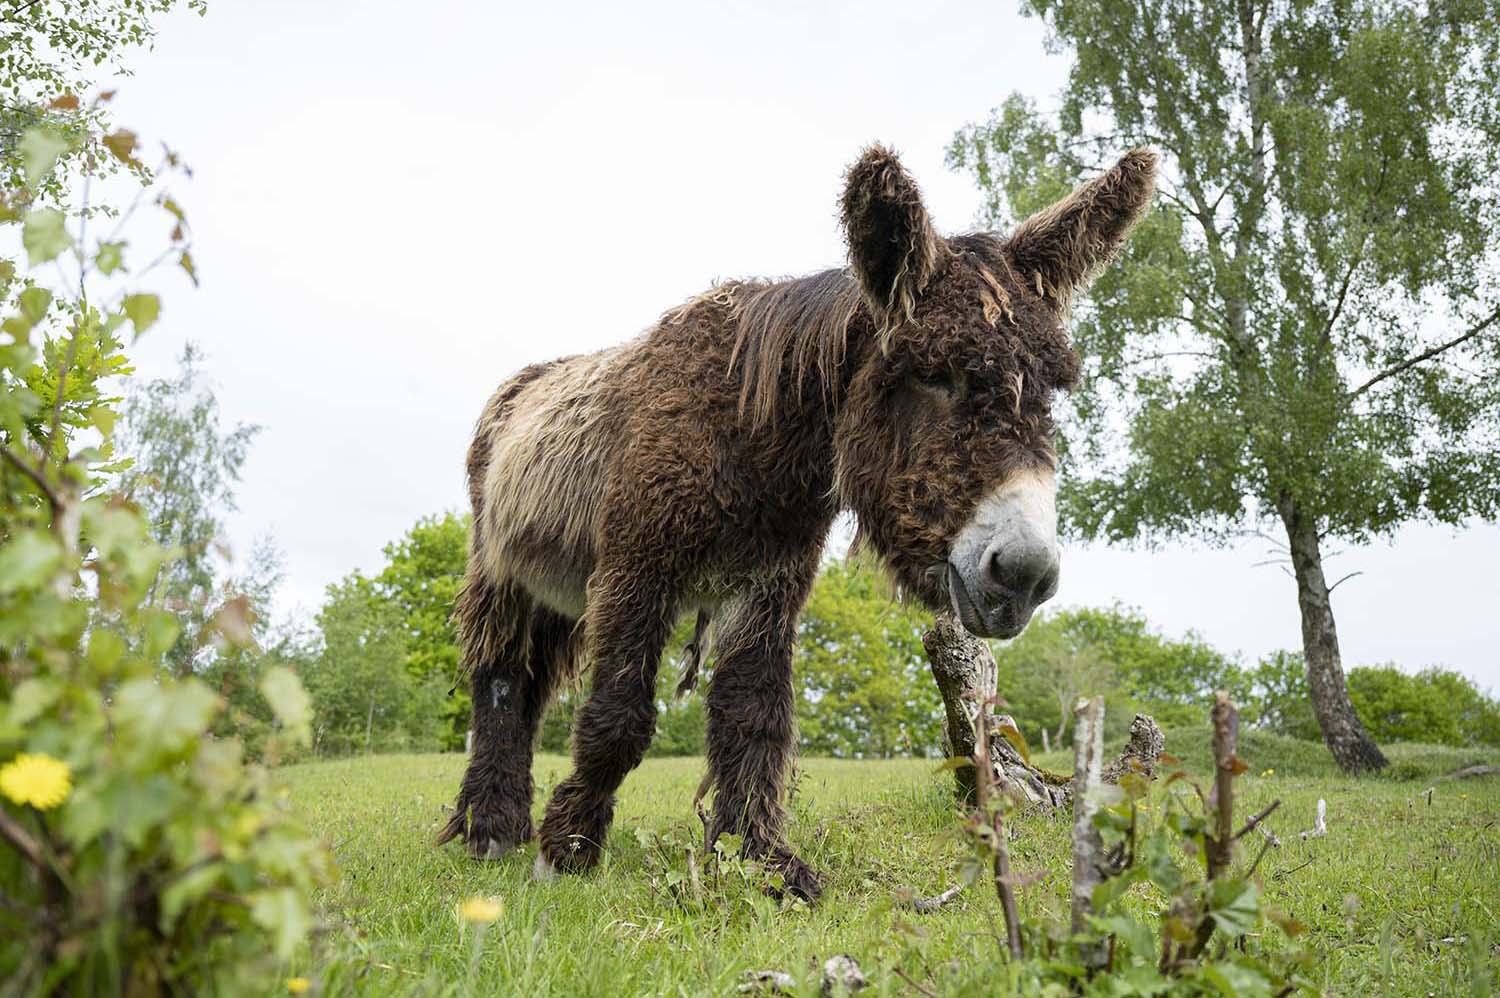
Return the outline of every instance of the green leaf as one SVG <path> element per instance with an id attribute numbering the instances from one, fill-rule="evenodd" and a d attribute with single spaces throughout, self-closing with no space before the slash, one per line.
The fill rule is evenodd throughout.
<path id="1" fill-rule="evenodd" d="M 115 411 L 107 406 L 101 405 L 89 409 L 89 423 L 98 429 L 103 437 L 108 438 L 112 436 L 114 427 L 117 417 Z"/>
<path id="2" fill-rule="evenodd" d="M 1208 894 L 1208 913 L 1219 930 L 1232 938 L 1254 931 L 1260 922 L 1259 890 L 1253 882 L 1222 879 L 1211 882 Z"/>
<path id="3" fill-rule="evenodd" d="M 33 188 L 52 170 L 57 160 L 69 147 L 68 141 L 52 129 L 41 127 L 32 127 L 25 132 L 18 145 L 26 186 Z"/>
<path id="4" fill-rule="evenodd" d="M 145 615 L 144 627 L 146 639 L 143 652 L 148 658 L 157 659 L 166 653 L 176 641 L 181 629 L 176 617 L 167 611 L 159 610 L 150 610 Z"/>
<path id="5" fill-rule="evenodd" d="M 159 924 L 163 931 L 169 933 L 182 911 L 189 905 L 198 901 L 216 885 L 223 873 L 223 864 L 211 863 L 196 869 L 190 869 L 177 877 L 161 892 Z"/>
<path id="6" fill-rule="evenodd" d="M 260 683 L 260 690 L 283 727 L 304 743 L 310 742 L 310 724 L 312 716 L 311 700 L 301 682 L 291 670 L 283 666 L 275 666 L 266 671 Z"/>
<path id="7" fill-rule="evenodd" d="M 290 957 L 298 944 L 304 939 L 312 924 L 312 918 L 305 901 L 292 888 L 280 888 L 258 892 L 251 898 L 251 915 L 255 922 L 273 934 L 275 951 L 280 959 L 286 959 Z"/>
<path id="8" fill-rule="evenodd" d="M 123 240 L 114 242 L 102 242 L 99 246 L 96 256 L 96 265 L 101 274 L 108 276 L 123 266 L 123 250 L 126 244 Z"/>
<path id="9" fill-rule="evenodd" d="M 48 289 L 34 286 L 25 289 L 18 295 L 17 300 L 22 316 L 33 326 L 43 319 L 52 301 L 52 294 Z"/>
<path id="10" fill-rule="evenodd" d="M 141 744 L 170 754 L 186 748 L 204 733 L 220 705 L 219 698 L 203 683 L 195 679 L 159 682 L 153 678 L 143 677 L 122 683 L 114 698 L 113 713 L 117 728 Z"/>
<path id="11" fill-rule="evenodd" d="M 38 529 L 17 532 L 0 549 L 0 594 L 10 594 L 18 591 L 38 588 L 50 579 L 62 564 L 64 553 L 59 543 L 48 532 Z"/>
<path id="12" fill-rule="evenodd" d="M 1031 765 L 1031 755 L 1029 745 L 1022 733 L 1013 721 L 1008 720 L 1000 726 L 999 731 L 1016 750 L 1027 765 Z"/>
<path id="13" fill-rule="evenodd" d="M 34 267 L 54 259 L 71 245 L 71 237 L 67 231 L 63 213 L 55 209 L 40 209 L 26 213 L 23 225 L 22 242 L 27 252 L 30 265 Z"/>
<path id="14" fill-rule="evenodd" d="M 61 697 L 64 689 L 60 681 L 50 677 L 34 677 L 22 681 L 15 689 L 12 695 L 7 718 L 7 723 L 18 728 L 28 724 L 39 716 Z"/>
<path id="15" fill-rule="evenodd" d="M 126 296 L 122 302 L 122 311 L 129 317 L 135 328 L 137 338 L 156 322 L 160 312 L 160 299 L 157 295 L 149 293 L 139 293 Z"/>

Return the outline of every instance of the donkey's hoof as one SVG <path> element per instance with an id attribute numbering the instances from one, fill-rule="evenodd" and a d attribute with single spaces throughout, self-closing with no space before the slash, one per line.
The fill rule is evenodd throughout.
<path id="1" fill-rule="evenodd" d="M 782 875 L 782 887 L 780 891 L 772 891 L 774 897 L 787 894 L 811 904 L 816 904 L 821 897 L 822 889 L 819 875 L 796 855 L 786 854 L 773 859 L 771 866 Z"/>
<path id="2" fill-rule="evenodd" d="M 486 838 L 478 840 L 468 841 L 467 846 L 468 853 L 471 858 L 486 861 L 499 861 L 511 852 L 519 843 L 506 841 L 494 838 Z"/>
<path id="3" fill-rule="evenodd" d="M 536 883 L 550 883 L 556 881 L 560 875 L 556 869 L 548 862 L 544 855 L 539 852 L 533 865 L 532 878 Z"/>

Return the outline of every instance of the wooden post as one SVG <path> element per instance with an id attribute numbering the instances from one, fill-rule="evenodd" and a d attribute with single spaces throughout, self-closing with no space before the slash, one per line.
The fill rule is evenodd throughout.
<path id="1" fill-rule="evenodd" d="M 1087 931 L 1089 918 L 1092 914 L 1092 896 L 1094 889 L 1104 878 L 1102 840 L 1093 820 L 1100 806 L 1096 790 L 1101 784 L 1104 714 L 1103 697 L 1095 697 L 1075 705 L 1075 762 L 1072 794 L 1074 817 L 1072 833 L 1073 858 L 1072 905 L 1072 930 L 1075 934 Z M 1088 968 L 1097 969 L 1104 965 L 1107 951 L 1101 942 L 1086 945 L 1081 955 Z"/>

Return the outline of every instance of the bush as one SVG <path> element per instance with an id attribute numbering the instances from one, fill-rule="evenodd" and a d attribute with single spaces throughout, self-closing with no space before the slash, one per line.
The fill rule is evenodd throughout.
<path id="1" fill-rule="evenodd" d="M 1411 675 L 1390 664 L 1352 668 L 1345 677 L 1355 711 L 1370 734 L 1378 742 L 1412 742 L 1460 747 L 1500 746 L 1500 701 L 1483 693 L 1468 677 L 1449 669 L 1430 667 Z M 1279 651 L 1263 660 L 1249 677 L 1258 715 L 1257 726 L 1274 733 L 1310 740 L 1320 740 L 1321 734 L 1311 707 L 1302 655 Z"/>
<path id="2" fill-rule="evenodd" d="M 229 993 L 264 991 L 311 926 L 310 892 L 331 874 L 330 856 L 296 823 L 262 767 L 245 765 L 241 743 L 209 736 L 227 704 L 197 676 L 172 677 L 163 663 L 179 639 L 231 648 L 250 641 L 248 601 L 233 598 L 201 615 L 202 629 L 183 636 L 177 615 L 145 604 L 152 585 L 175 554 L 153 543 L 142 511 L 103 484 L 124 465 L 110 444 L 117 411 L 108 380 L 129 373 L 121 338 L 127 324 L 138 338 L 153 324 L 161 302 L 142 290 L 91 287 L 123 271 L 124 242 L 81 243 L 69 229 L 63 209 L 42 206 L 58 160 L 81 143 L 114 156 L 118 167 L 145 178 L 170 178 L 177 161 L 171 153 L 153 174 L 136 160 L 133 134 L 89 135 L 97 110 L 55 101 L 53 117 L 78 116 L 68 129 L 33 126 L 19 142 L 27 186 L 0 210 L 6 225 L 17 225 L 32 267 L 56 260 L 77 266 L 73 297 L 56 297 L 40 284 L 5 273 L 3 330 L 11 342 L 0 344 L 0 699 L 0 921 L 0 975 L 10 993 Z M 264 743 L 269 758 L 308 738 L 309 702 L 293 672 L 275 666 L 263 670 L 257 685 L 271 723 Z M 192 275 L 180 207 L 162 191 L 154 199 L 170 213 L 174 246 L 165 254 Z"/>

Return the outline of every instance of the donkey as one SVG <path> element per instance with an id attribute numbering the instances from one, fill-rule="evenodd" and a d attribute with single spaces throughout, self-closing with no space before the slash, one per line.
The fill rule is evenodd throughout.
<path id="1" fill-rule="evenodd" d="M 835 515 L 853 512 L 858 543 L 877 552 L 902 592 L 936 610 L 949 608 L 974 635 L 1014 637 L 1058 585 L 1052 392 L 1073 385 L 1080 368 L 1063 327 L 1071 297 L 1114 256 L 1153 196 L 1156 156 L 1141 149 L 1007 235 L 987 232 L 944 238 L 934 230 L 916 184 L 889 149 L 873 146 L 848 170 L 840 207 L 850 266 L 792 280 L 726 282 L 670 311 L 641 337 L 607 350 L 529 366 L 500 387 L 482 412 L 466 461 L 473 520 L 467 575 L 454 611 L 473 696 L 473 751 L 443 843 L 462 835 L 472 856 L 496 859 L 532 837 L 532 761 L 540 720 L 560 683 L 586 658 L 593 667 L 591 692 L 575 717 L 572 773 L 555 788 L 541 823 L 537 876 L 587 870 L 599 861 L 619 785 L 641 760 L 655 732 L 657 667 L 677 614 L 698 610 L 715 663 L 707 696 L 707 790 L 715 791 L 708 837 L 739 835 L 743 854 L 780 873 L 786 890 L 811 902 L 821 894 L 818 877 L 786 844 L 783 795 L 795 744 L 792 662 L 796 625 Z"/>

